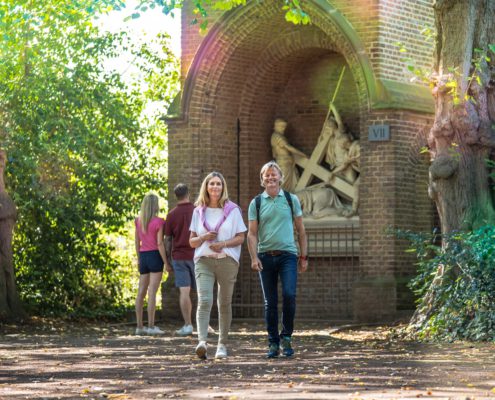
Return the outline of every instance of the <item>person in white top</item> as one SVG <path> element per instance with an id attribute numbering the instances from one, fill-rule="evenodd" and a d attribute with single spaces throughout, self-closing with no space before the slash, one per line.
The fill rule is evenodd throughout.
<path id="1" fill-rule="evenodd" d="M 240 208 L 228 199 L 228 191 L 224 177 L 218 172 L 211 172 L 204 180 L 201 186 L 190 226 L 190 244 L 194 249 L 195 274 L 198 296 L 198 305 L 196 318 L 199 343 L 195 350 L 198 357 L 205 360 L 207 356 L 207 340 L 210 315 L 213 302 L 213 290 L 216 279 L 218 286 L 217 298 L 219 321 L 219 338 L 215 358 L 227 358 L 227 340 L 232 318 L 232 295 L 238 272 L 241 246 L 244 241 L 247 228 L 243 221 Z"/>

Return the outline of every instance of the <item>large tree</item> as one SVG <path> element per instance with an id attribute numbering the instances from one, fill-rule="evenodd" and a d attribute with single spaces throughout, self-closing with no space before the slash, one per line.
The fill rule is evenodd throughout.
<path id="1" fill-rule="evenodd" d="M 435 97 L 435 119 L 429 134 L 428 141 L 431 158 L 429 192 L 436 205 L 439 214 L 442 234 L 450 238 L 455 232 L 472 230 L 495 222 L 492 184 L 490 180 L 491 164 L 495 140 L 495 0 L 437 0 L 434 4 L 434 10 L 436 26 L 435 57 L 433 80 L 433 93 Z M 455 283 L 457 278 L 470 279 L 462 276 L 462 269 L 444 262 L 439 262 L 435 277 L 429 283 L 411 322 L 411 327 L 422 328 L 435 313 L 440 296 L 445 296 L 445 288 Z M 444 246 L 454 242 L 450 239 L 444 241 Z"/>
<path id="2" fill-rule="evenodd" d="M 435 84 L 434 93 L 436 102 L 434 123 L 429 135 L 429 142 L 432 159 L 430 170 L 430 193 L 436 204 L 440 217 L 442 233 L 448 233 L 461 229 L 470 229 L 495 221 L 492 192 L 489 180 L 489 166 L 487 162 L 495 145 L 495 83 L 494 79 L 495 55 L 495 0 L 437 0 L 434 5 L 437 35 L 435 61 Z"/>
<path id="3" fill-rule="evenodd" d="M 14 238 L 14 257 L 17 279 L 22 299 L 37 312 L 48 313 L 57 312 L 67 314 L 75 310 L 107 309 L 121 298 L 121 283 L 107 235 L 121 230 L 135 212 L 144 194 L 151 189 L 165 191 L 164 162 L 165 131 L 158 121 L 153 127 L 142 123 L 146 100 L 140 87 L 126 85 L 118 74 L 103 68 L 103 60 L 116 56 L 129 45 L 124 34 L 101 33 L 94 25 L 94 18 L 97 13 L 122 5 L 120 1 L 100 0 L 59 1 L 55 0 L 8 0 L 0 3 L 0 148 L 6 149 L 9 161 L 6 172 L 6 187 L 18 208 L 18 218 Z M 134 49 L 135 65 L 141 67 L 149 89 L 146 93 L 159 96 L 168 101 L 173 91 L 159 90 L 157 86 L 172 88 L 177 80 L 177 69 L 171 53 L 165 48 L 165 55 L 157 55 L 145 46 Z M 13 296 L 0 284 L 0 299 Z M 0 218 L 3 230 L 6 222 L 13 220 Z M 0 316 L 9 316 L 8 310 Z"/>

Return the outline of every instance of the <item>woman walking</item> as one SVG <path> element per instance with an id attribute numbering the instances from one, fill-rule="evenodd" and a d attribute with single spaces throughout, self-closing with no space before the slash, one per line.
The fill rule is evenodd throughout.
<path id="1" fill-rule="evenodd" d="M 219 320 L 219 338 L 215 358 L 227 358 L 227 340 L 232 318 L 232 295 L 238 272 L 241 247 L 245 237 L 246 227 L 243 221 L 240 209 L 237 205 L 229 200 L 227 187 L 224 177 L 218 172 L 212 172 L 203 180 L 192 219 L 190 229 L 190 244 L 195 250 L 194 258 L 195 264 L 195 275 L 198 294 L 197 322 L 198 338 L 199 343 L 196 348 L 196 353 L 199 358 L 206 359 L 207 355 L 207 339 L 210 316 L 213 300 L 213 291 L 215 280 L 218 285 L 217 301 Z"/>
<path id="2" fill-rule="evenodd" d="M 138 293 L 136 301 L 136 321 L 137 319 L 136 335 L 159 335 L 165 333 L 155 325 L 156 294 L 162 278 L 165 257 L 166 259 L 163 237 L 163 227 L 165 221 L 157 216 L 159 211 L 159 199 L 157 195 L 153 194 L 147 194 L 143 200 L 139 216 L 135 221 L 135 245 L 138 258 L 138 268 L 140 275 Z M 148 294 L 148 305 L 147 309 L 148 317 L 148 327 L 143 327 L 143 303 L 147 292 Z"/>

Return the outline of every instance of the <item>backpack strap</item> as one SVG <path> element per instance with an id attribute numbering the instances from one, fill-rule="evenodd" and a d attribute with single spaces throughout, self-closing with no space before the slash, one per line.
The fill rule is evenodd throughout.
<path id="1" fill-rule="evenodd" d="M 255 198 L 255 202 L 257 215 L 257 220 L 259 226 L 260 223 L 260 216 L 261 198 L 261 194 L 258 194 Z"/>
<path id="2" fill-rule="evenodd" d="M 283 192 L 290 208 L 291 210 L 291 215 L 293 220 L 294 218 L 293 214 L 294 212 L 293 207 L 293 203 L 292 198 L 290 193 L 284 190 L 283 191 Z"/>
<path id="3" fill-rule="evenodd" d="M 260 223 L 260 216 L 261 198 L 261 194 L 258 194 L 255 198 L 255 202 L 257 215 L 257 220 L 259 226 Z M 293 220 L 294 218 L 293 214 L 294 212 L 293 207 L 293 203 L 292 198 L 290 193 L 284 190 L 283 191 L 284 195 L 289 206 L 291 211 L 291 216 Z"/>

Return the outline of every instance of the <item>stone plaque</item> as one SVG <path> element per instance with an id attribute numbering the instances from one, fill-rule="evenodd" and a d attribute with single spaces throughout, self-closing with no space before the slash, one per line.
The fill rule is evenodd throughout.
<path id="1" fill-rule="evenodd" d="M 368 136 L 368 140 L 371 141 L 389 141 L 390 139 L 390 130 L 389 125 L 371 125 L 370 127 L 369 125 Z"/>

